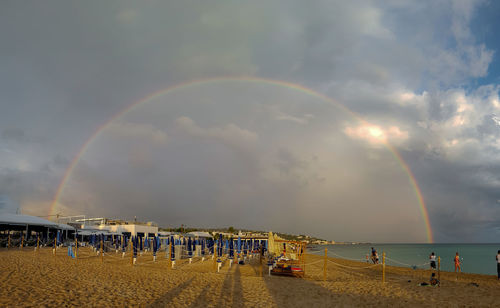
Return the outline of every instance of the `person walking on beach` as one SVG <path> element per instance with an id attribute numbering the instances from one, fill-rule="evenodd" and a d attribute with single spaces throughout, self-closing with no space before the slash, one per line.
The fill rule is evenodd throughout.
<path id="1" fill-rule="evenodd" d="M 458 268 L 458 272 L 461 272 L 461 270 L 459 254 L 457 251 L 456 254 L 454 258 L 455 272 L 456 273 Z"/>
<path id="2" fill-rule="evenodd" d="M 498 250 L 496 258 L 497 264 L 497 270 L 498 280 L 500 280 L 500 250 Z"/>
<path id="3" fill-rule="evenodd" d="M 436 256 L 434 252 L 433 251 L 429 257 L 430 261 L 430 268 L 435 270 L 436 268 Z"/>

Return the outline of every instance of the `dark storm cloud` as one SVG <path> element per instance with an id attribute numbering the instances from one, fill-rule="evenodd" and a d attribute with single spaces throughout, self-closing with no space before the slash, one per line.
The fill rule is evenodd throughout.
<path id="1" fill-rule="evenodd" d="M 414 206 L 414 195 L 409 195 L 401 174 L 380 143 L 386 139 L 399 149 L 415 173 L 427 201 L 437 240 L 492 240 L 498 236 L 498 178 L 495 173 L 500 167 L 498 136 L 498 84 L 476 88 L 473 79 L 487 75 L 489 65 L 496 54 L 474 36 L 469 23 L 480 18 L 474 14 L 481 1 L 390 1 L 375 3 L 368 1 L 323 1 L 310 3 L 301 1 L 264 1 L 231 4 L 226 1 L 182 2 L 87 1 L 83 3 L 67 1 L 8 1 L 0 4 L 0 171 L 0 192 L 33 213 L 45 212 L 65 170 L 94 131 L 116 113 L 147 94 L 188 80 L 225 75 L 249 75 L 298 82 L 331 96 L 369 121 L 370 125 L 360 124 L 336 109 L 331 109 L 307 96 L 244 86 L 187 91 L 138 110 L 131 116 L 108 127 L 105 136 L 95 142 L 78 165 L 63 200 L 62 210 L 73 213 L 136 216 L 136 204 L 146 204 L 140 215 L 173 225 L 181 221 L 195 225 L 236 225 L 265 228 L 276 225 L 289 232 L 312 233 L 335 239 L 421 241 L 421 222 L 407 218 Z M 371 197 L 401 218 L 373 237 L 352 208 L 368 204 Z M 338 225 L 330 226 L 326 217 L 340 217 L 355 224 L 354 230 Z M 400 238 L 390 231 L 406 225 L 413 226 Z M 289 224 L 276 220 L 285 212 Z M 367 189 L 363 194 L 353 194 L 360 187 Z M 455 237 L 452 229 L 460 229 Z"/>

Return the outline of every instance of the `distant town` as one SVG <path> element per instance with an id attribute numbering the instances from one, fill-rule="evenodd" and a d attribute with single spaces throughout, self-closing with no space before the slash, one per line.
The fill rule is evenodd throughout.
<path id="1" fill-rule="evenodd" d="M 80 233 L 85 231 L 90 232 L 101 230 L 109 232 L 128 233 L 133 235 L 145 233 L 154 234 L 177 233 L 183 234 L 193 232 L 205 232 L 215 237 L 221 235 L 225 237 L 229 237 L 241 235 L 245 237 L 251 237 L 255 238 L 268 236 L 268 231 L 241 229 L 231 226 L 227 227 L 209 228 L 201 228 L 182 225 L 178 227 L 164 228 L 166 227 L 159 227 L 157 223 L 152 221 L 144 222 L 136 219 L 132 220 L 126 220 L 111 218 L 107 218 L 103 217 L 93 218 L 84 215 L 70 216 L 56 215 L 50 219 L 58 223 L 70 225 L 75 228 Z M 310 245 L 348 244 L 357 244 L 349 242 L 337 242 L 333 240 L 327 240 L 312 236 L 302 234 L 298 235 L 279 232 L 280 231 L 269 230 L 284 239 L 305 242 Z"/>

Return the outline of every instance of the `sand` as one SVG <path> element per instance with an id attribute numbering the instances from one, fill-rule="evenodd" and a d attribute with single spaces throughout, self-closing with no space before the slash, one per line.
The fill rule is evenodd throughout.
<path id="1" fill-rule="evenodd" d="M 424 306 L 457 307 L 487 307 L 500 306 L 500 285 L 495 276 L 468 274 L 441 273 L 442 287 L 418 286 L 419 282 L 428 281 L 430 271 L 390 267 L 386 267 L 386 284 L 382 283 L 381 267 L 358 269 L 368 264 L 329 258 L 327 269 L 327 280 L 323 282 L 323 258 L 316 256 L 308 255 L 306 269 L 305 279 L 287 277 L 267 276 L 267 267 L 263 268 L 262 278 L 257 257 L 245 265 L 233 265 L 230 270 L 227 262 L 219 273 L 215 273 L 211 259 L 201 262 L 198 257 L 191 265 L 185 260 L 178 261 L 175 269 L 170 269 L 164 253 L 160 254 L 156 263 L 151 263 L 152 257 L 149 253 L 139 257 L 137 266 L 131 266 L 129 257 L 122 259 L 120 254 L 110 253 L 104 258 L 104 262 L 87 248 L 79 249 L 79 260 L 71 259 L 64 248 L 59 250 L 54 258 L 52 249 L 46 248 L 36 252 L 31 248 L 0 249 L 0 307 L 74 307 L 122 307 L 126 306 L 145 307 L 274 307 L 391 306 L 420 307 Z M 359 268 L 355 269 L 337 266 L 337 264 Z M 471 285 L 476 282 L 479 286 Z"/>

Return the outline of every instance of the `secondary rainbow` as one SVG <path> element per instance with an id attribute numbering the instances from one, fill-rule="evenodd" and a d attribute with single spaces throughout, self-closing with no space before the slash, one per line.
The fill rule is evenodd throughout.
<path id="1" fill-rule="evenodd" d="M 236 82 L 259 83 L 278 86 L 298 91 L 316 97 L 333 104 L 364 124 L 371 124 L 360 116 L 343 105 L 328 97 L 322 94 L 298 84 L 284 81 L 252 77 L 241 76 L 243 77 L 218 77 L 191 81 L 179 84 L 157 91 L 130 105 L 114 115 L 104 123 L 98 127 L 77 153 L 66 170 L 57 190 L 49 209 L 49 215 L 54 215 L 55 209 L 67 183 L 76 166 L 89 147 L 110 124 L 137 107 L 163 95 L 178 90 L 185 90 L 186 88 L 204 84 L 228 82 Z M 403 159 L 397 150 L 388 141 L 384 141 L 385 145 L 401 166 L 407 175 L 410 183 L 415 193 L 423 220 L 425 225 L 427 240 L 429 243 L 433 243 L 433 236 L 426 205 L 420 188 L 409 166 Z"/>

